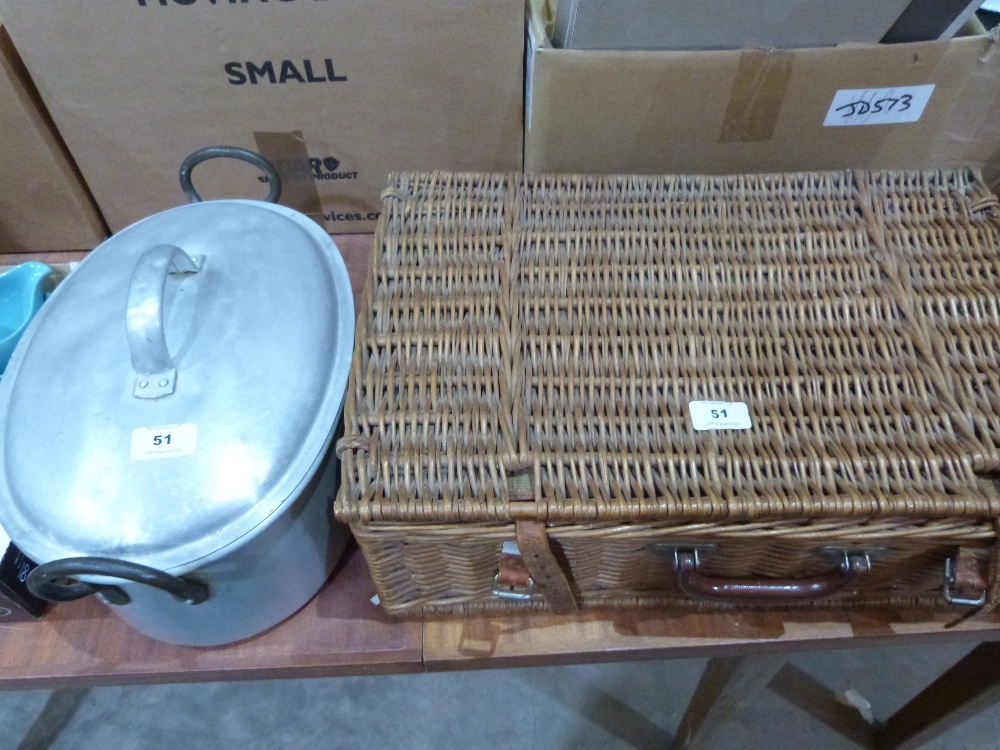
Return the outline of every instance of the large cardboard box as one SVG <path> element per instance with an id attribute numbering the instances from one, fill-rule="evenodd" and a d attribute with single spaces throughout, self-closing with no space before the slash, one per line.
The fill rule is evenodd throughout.
<path id="1" fill-rule="evenodd" d="M 524 0 L 86 0 L 1 0 L 0 8 L 16 45 L 113 231 L 184 201 L 177 182 L 177 170 L 186 155 L 206 145 L 229 144 L 257 150 L 278 164 L 284 186 L 282 202 L 315 217 L 331 232 L 372 230 L 388 172 L 396 170 L 518 170 L 522 167 Z M 194 183 L 204 197 L 265 197 L 268 188 L 249 165 L 212 161 L 195 168 Z"/>
<path id="2" fill-rule="evenodd" d="M 4 27 L 0 26 L 0 253 L 33 253 L 43 251 L 91 249 L 108 234 L 93 202 L 30 81 Z"/>
<path id="3" fill-rule="evenodd" d="M 790 50 L 682 51 L 599 51 L 556 49 L 550 43 L 551 24 L 544 0 L 531 0 L 526 91 L 525 170 L 530 172 L 663 173 L 713 174 L 861 168 L 884 169 L 918 169 L 972 165 L 981 167 L 991 184 L 1000 179 L 1000 46 L 995 37 L 981 34 L 951 40 L 893 45 L 873 44 Z"/>

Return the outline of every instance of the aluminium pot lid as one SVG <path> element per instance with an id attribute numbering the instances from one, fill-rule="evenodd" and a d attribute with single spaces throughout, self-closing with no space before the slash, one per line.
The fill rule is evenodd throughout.
<path id="1" fill-rule="evenodd" d="M 353 346 L 354 302 L 346 267 L 333 241 L 318 225 L 292 209 L 260 202 L 233 200 L 192 204 L 157 214 L 123 230 L 94 250 L 51 296 L 27 329 L 0 384 L 0 522 L 23 551 L 39 563 L 70 556 L 114 557 L 177 572 L 266 527 L 265 521 L 299 496 L 327 450 L 343 403 Z"/>

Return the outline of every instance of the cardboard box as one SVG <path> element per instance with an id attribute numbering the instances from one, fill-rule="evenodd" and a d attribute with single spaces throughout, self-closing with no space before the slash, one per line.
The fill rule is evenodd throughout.
<path id="1" fill-rule="evenodd" d="M 389 172 L 428 169 L 517 171 L 522 167 L 524 0 L 178 0 L 1 0 L 0 10 L 41 94 L 113 230 L 183 202 L 176 171 L 187 154 L 207 145 L 234 145 L 256 150 L 277 163 L 284 185 L 282 202 L 318 219 L 331 232 L 371 231 L 380 206 L 380 195 Z M 214 160 L 195 168 L 194 182 L 204 198 L 263 197 L 268 193 L 252 166 Z"/>
<path id="2" fill-rule="evenodd" d="M 911 0 L 908 6 L 888 31 L 881 41 L 885 43 L 901 43 L 941 39 L 949 39 L 955 36 L 972 17 L 976 10 L 983 4 L 983 0 Z"/>
<path id="3" fill-rule="evenodd" d="M 798 47 L 831 46 L 846 42 L 878 42 L 906 8 L 909 0 L 729 0 L 557 0 L 552 41 L 559 47 L 580 49 L 651 50 L 734 49 L 756 47 Z"/>
<path id="4" fill-rule="evenodd" d="M 921 169 L 975 165 L 992 184 L 1000 177 L 1000 45 L 994 36 L 976 35 L 951 40 L 894 45 L 858 45 L 794 50 L 688 51 L 651 52 L 566 50 L 553 48 L 548 36 L 546 6 L 542 0 L 531 0 L 526 92 L 525 170 L 530 172 L 661 173 L 713 174 L 862 168 L 883 169 Z"/>
<path id="5" fill-rule="evenodd" d="M 47 251 L 90 249 L 106 237 L 107 232 L 94 204 L 44 108 L 4 28 L 0 25 L 0 253 L 31 253 Z"/>

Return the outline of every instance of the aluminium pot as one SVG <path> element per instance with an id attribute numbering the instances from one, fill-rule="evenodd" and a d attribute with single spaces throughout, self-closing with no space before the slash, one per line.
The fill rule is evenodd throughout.
<path id="1" fill-rule="evenodd" d="M 340 416 L 353 346 L 354 302 L 346 267 L 333 241 L 316 223 L 294 210 L 261 201 L 224 200 L 195 203 L 159 213 L 128 227 L 95 249 L 51 296 L 25 332 L 0 383 L 0 521 L 16 544 L 40 565 L 28 579 L 34 593 L 60 602 L 96 593 L 134 628 L 158 640 L 187 645 L 219 645 L 252 636 L 282 621 L 306 603 L 324 583 L 347 542 L 347 528 L 332 521 L 329 509 L 340 469 L 330 447 Z M 192 156 L 182 169 L 182 184 L 191 199 L 199 200 L 189 182 L 191 168 L 203 159 L 226 154 L 256 164 L 267 173 L 275 200 L 280 184 L 272 167 L 250 151 L 212 148 Z"/>

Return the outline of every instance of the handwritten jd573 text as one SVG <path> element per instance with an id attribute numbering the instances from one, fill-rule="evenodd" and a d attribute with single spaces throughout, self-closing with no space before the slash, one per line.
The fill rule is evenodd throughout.
<path id="1" fill-rule="evenodd" d="M 909 93 L 897 97 L 893 96 L 886 96 L 876 100 L 859 99 L 836 108 L 837 113 L 842 113 L 844 118 L 858 117 L 885 112 L 902 112 L 909 109 L 913 98 Z"/>

